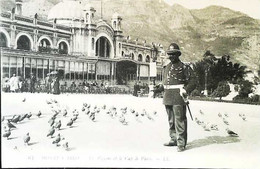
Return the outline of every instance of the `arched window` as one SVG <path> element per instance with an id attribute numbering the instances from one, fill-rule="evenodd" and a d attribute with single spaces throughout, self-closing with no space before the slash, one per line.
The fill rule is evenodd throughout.
<path id="1" fill-rule="evenodd" d="M 38 49 L 40 52 L 48 52 L 50 49 L 50 43 L 48 39 L 45 38 L 41 40 L 39 44 Z"/>
<path id="2" fill-rule="evenodd" d="M 30 50 L 31 48 L 30 40 L 29 39 L 26 35 L 21 35 L 23 36 L 20 36 L 17 42 L 17 49 Z"/>
<path id="3" fill-rule="evenodd" d="M 140 53 L 138 56 L 138 61 L 142 62 L 142 55 Z"/>
<path id="4" fill-rule="evenodd" d="M 66 43 L 64 42 L 60 42 L 59 45 L 59 53 L 62 54 L 68 54 L 68 47 Z"/>
<path id="5" fill-rule="evenodd" d="M 0 47 L 7 47 L 7 39 L 4 33 L 1 32 L 0 35 Z"/>
<path id="6" fill-rule="evenodd" d="M 107 38 L 102 36 L 102 37 L 99 38 L 96 42 L 96 56 L 101 57 L 110 57 L 111 47 L 111 45 L 108 39 Z"/>
<path id="7" fill-rule="evenodd" d="M 86 22 L 90 21 L 89 20 L 89 15 L 90 14 L 86 13 Z"/>
<path id="8" fill-rule="evenodd" d="M 134 60 L 134 53 L 131 53 L 131 59 Z"/>
<path id="9" fill-rule="evenodd" d="M 146 57 L 146 62 L 150 63 L 148 62 L 150 62 L 150 58 L 148 54 Z"/>

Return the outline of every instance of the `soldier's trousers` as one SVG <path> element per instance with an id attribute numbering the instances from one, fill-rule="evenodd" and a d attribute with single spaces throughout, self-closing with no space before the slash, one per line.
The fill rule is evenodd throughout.
<path id="1" fill-rule="evenodd" d="M 171 138 L 171 140 L 176 141 L 178 146 L 182 146 L 185 147 L 187 143 L 187 124 L 186 109 L 186 105 L 165 105 L 168 116 L 169 128 L 169 134 Z"/>

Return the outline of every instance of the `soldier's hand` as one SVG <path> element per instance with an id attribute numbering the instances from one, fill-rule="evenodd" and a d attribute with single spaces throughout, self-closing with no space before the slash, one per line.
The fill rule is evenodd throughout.
<path id="1" fill-rule="evenodd" d="M 186 90 L 184 88 L 180 88 L 180 94 L 182 98 L 183 96 L 184 101 L 187 102 L 188 100 L 188 96 Z"/>

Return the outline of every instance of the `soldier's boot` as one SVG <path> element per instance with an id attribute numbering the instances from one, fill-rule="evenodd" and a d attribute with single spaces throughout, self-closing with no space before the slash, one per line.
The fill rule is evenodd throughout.
<path id="1" fill-rule="evenodd" d="M 177 142 L 174 140 L 170 140 L 169 142 L 165 143 L 164 142 L 164 146 L 177 146 Z"/>

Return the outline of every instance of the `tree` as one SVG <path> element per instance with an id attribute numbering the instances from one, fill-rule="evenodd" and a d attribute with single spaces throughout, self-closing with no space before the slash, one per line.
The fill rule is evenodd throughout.
<path id="1" fill-rule="evenodd" d="M 227 96 L 231 91 L 230 92 L 230 87 L 227 82 L 223 81 L 218 83 L 218 87 L 216 88 L 212 94 L 212 96 L 219 97 L 221 101 L 222 97 L 223 97 Z"/>
<path id="2" fill-rule="evenodd" d="M 239 92 L 238 96 L 241 98 L 248 98 L 248 95 L 253 92 L 253 83 L 247 80 L 240 80 L 238 84 L 239 84 Z"/>

